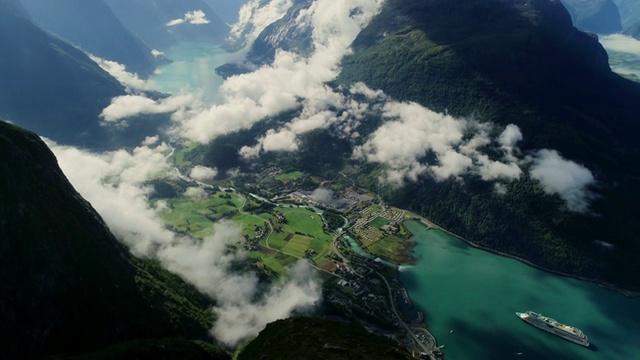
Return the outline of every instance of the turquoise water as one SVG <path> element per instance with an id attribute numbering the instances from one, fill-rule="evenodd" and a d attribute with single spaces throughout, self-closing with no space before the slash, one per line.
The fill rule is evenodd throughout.
<path id="1" fill-rule="evenodd" d="M 188 91 L 194 93 L 201 93 L 203 102 L 211 102 L 217 99 L 218 89 L 224 80 L 215 73 L 215 68 L 227 62 L 231 55 L 223 50 L 219 45 L 203 43 L 185 43 L 172 48 L 165 52 L 165 56 L 174 61 L 170 64 L 158 67 L 155 74 L 150 78 L 156 90 L 166 93 L 176 94 L 182 91 Z"/>
<path id="2" fill-rule="evenodd" d="M 420 258 L 417 264 L 401 271 L 400 279 L 407 289 L 415 305 L 424 311 L 427 326 L 441 344 L 447 360 L 490 359 L 640 359 L 640 299 L 630 299 L 619 293 L 601 288 L 591 283 L 554 275 L 528 266 L 518 261 L 476 249 L 438 230 L 428 230 L 418 222 L 409 222 L 405 224 L 418 241 L 414 253 Z M 592 347 L 585 348 L 530 326 L 515 316 L 515 311 L 532 310 L 554 318 L 559 321 L 580 328 L 590 339 Z"/>

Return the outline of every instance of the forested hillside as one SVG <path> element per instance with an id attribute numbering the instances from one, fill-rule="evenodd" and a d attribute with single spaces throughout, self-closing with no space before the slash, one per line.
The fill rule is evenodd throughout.
<path id="1" fill-rule="evenodd" d="M 75 355 L 140 338 L 154 338 L 154 343 L 162 345 L 165 337 L 179 337 L 205 340 L 214 320 L 210 309 L 213 303 L 190 286 L 152 261 L 133 258 L 126 248 L 118 242 L 92 207 L 74 190 L 58 167 L 54 155 L 36 135 L 9 124 L 0 121 L 0 246 L 0 320 L 0 346 L 3 358 L 40 358 L 46 356 Z"/>
<path id="2" fill-rule="evenodd" d="M 635 139 L 640 129 L 639 86 L 612 73 L 607 62 L 607 55 L 595 39 L 574 29 L 568 14 L 558 1 L 525 2 L 517 1 L 466 1 L 462 2 L 389 0 L 384 11 L 362 32 L 354 44 L 355 54 L 346 58 L 340 81 L 344 83 L 363 81 L 373 88 L 378 88 L 397 99 L 417 102 L 435 110 L 463 117 L 472 117 L 503 125 L 514 123 L 520 127 L 524 136 L 522 151 L 550 148 L 593 169 L 599 182 L 591 214 L 572 213 L 563 209 L 561 199 L 546 196 L 537 182 L 527 177 L 508 185 L 507 197 L 495 193 L 492 186 L 472 177 L 441 182 L 423 179 L 389 195 L 394 204 L 416 210 L 473 241 L 526 258 L 547 267 L 635 288 L 640 287 L 639 271 L 634 259 L 640 252 L 640 242 L 637 235 L 639 214 L 634 204 L 638 197 L 638 147 Z M 597 239 L 613 244 L 617 248 L 612 251 L 598 247 Z M 363 173 L 361 178 L 372 187 L 375 180 Z"/>

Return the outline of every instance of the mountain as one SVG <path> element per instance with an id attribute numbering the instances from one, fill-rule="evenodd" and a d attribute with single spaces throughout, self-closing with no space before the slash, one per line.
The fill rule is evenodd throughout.
<path id="1" fill-rule="evenodd" d="M 414 358 L 407 351 L 388 339 L 369 333 L 359 326 L 349 325 L 327 320 L 300 318 L 281 320 L 271 323 L 250 343 L 244 348 L 238 357 L 239 360 L 265 359 L 274 360 L 300 359 L 315 360 L 369 359 L 373 360 L 410 359 Z"/>
<path id="2" fill-rule="evenodd" d="M 312 0 L 294 0 L 291 6 L 283 17 L 270 24 L 255 38 L 251 44 L 247 44 L 247 39 L 243 36 L 252 31 L 252 25 L 248 24 L 243 30 L 240 39 L 236 39 L 227 43 L 231 51 L 236 51 L 249 45 L 249 51 L 241 63 L 232 63 L 224 64 L 216 68 L 216 72 L 224 78 L 234 75 L 248 72 L 263 65 L 272 63 L 275 57 L 276 48 L 301 54 L 307 55 L 314 51 L 311 36 L 312 26 L 299 20 L 299 15 L 310 7 L 313 2 Z"/>
<path id="3" fill-rule="evenodd" d="M 107 5 L 101 0 L 88 1 L 78 0 L 64 0 L 55 2 L 35 0 L 20 0 L 32 20 L 41 27 L 78 46 L 91 54 L 126 65 L 128 70 L 146 76 L 152 73 L 158 61 L 151 53 L 151 49 L 146 46 L 126 29 Z"/>
<path id="4" fill-rule="evenodd" d="M 238 21 L 240 8 L 249 1 L 245 0 L 227 0 L 223 1 L 215 0 L 203 0 L 208 6 L 220 16 L 220 18 L 230 25 Z"/>
<path id="5" fill-rule="evenodd" d="M 625 32 L 626 33 L 639 39 L 640 39 L 640 2 L 633 0 L 613 0 L 616 4 L 619 10 L 620 15 L 622 23 L 622 27 Z"/>
<path id="6" fill-rule="evenodd" d="M 359 35 L 352 45 L 353 53 L 343 58 L 341 75 L 330 85 L 344 89 L 357 82 L 363 82 L 373 89 L 380 89 L 396 101 L 417 103 L 438 112 L 458 117 L 492 123 L 502 129 L 513 123 L 519 127 L 525 139 L 518 145 L 524 157 L 531 159 L 540 149 L 552 149 L 590 170 L 598 184 L 589 189 L 590 211 L 577 212 L 569 210 L 561 197 L 547 193 L 541 182 L 526 174 L 533 167 L 530 159 L 521 164 L 524 176 L 505 185 L 506 197 L 495 191 L 496 184 L 471 173 L 459 179 L 438 180 L 423 176 L 399 189 L 381 187 L 379 177 L 385 170 L 383 165 L 356 163 L 352 176 L 359 185 L 381 194 L 393 205 L 412 210 L 477 244 L 525 259 L 545 268 L 629 288 L 640 289 L 640 266 L 635 260 L 640 252 L 640 212 L 634 204 L 640 200 L 640 149 L 636 140 L 640 133 L 640 86 L 613 73 L 609 67 L 607 54 L 595 37 L 575 29 L 570 16 L 559 0 L 419 0 L 387 0 L 382 10 Z M 380 117 L 368 116 L 359 130 L 361 138 L 354 143 L 332 136 L 330 132 L 319 130 L 302 135 L 296 156 L 265 156 L 265 162 L 278 161 L 288 169 L 291 165 L 332 179 L 350 163 L 354 147 L 366 142 L 370 134 L 381 125 Z M 238 167 L 237 152 L 244 145 L 249 146 L 270 128 L 277 128 L 299 112 L 280 115 L 247 131 L 217 138 L 199 153 L 209 166 Z M 266 60 L 275 47 L 308 41 L 302 31 L 301 38 L 281 37 L 280 41 L 268 42 L 262 52 Z M 268 27 L 260 37 L 271 40 L 293 23 L 280 22 Z"/>
<path id="7" fill-rule="evenodd" d="M 0 121 L 0 259 L 0 346 L 4 358 L 36 358 L 55 355 L 74 355 L 141 338 L 151 338 L 158 346 L 163 343 L 182 344 L 187 340 L 161 340 L 166 337 L 182 337 L 205 340 L 213 320 L 208 308 L 212 304 L 194 289 L 149 261 L 136 259 L 115 239 L 94 209 L 74 190 L 57 165 L 56 158 L 37 135 Z"/>
<path id="8" fill-rule="evenodd" d="M 621 22 L 621 16 L 617 6 L 614 0 L 561 0 L 571 15 L 575 26 L 584 31 L 589 31 L 601 34 L 608 34 L 621 32 L 623 28 Z"/>
<path id="9" fill-rule="evenodd" d="M 354 54 L 344 59 L 341 83 L 363 81 L 373 88 L 379 88 L 398 100 L 416 102 L 435 110 L 457 116 L 471 116 L 506 126 L 510 123 L 518 124 L 525 138 L 520 148 L 525 152 L 548 148 L 558 150 L 565 156 L 593 169 L 600 184 L 592 210 L 596 215 L 576 214 L 558 209 L 558 205 L 540 193 L 540 186 L 527 177 L 511 184 L 506 198 L 492 194 L 491 186 L 469 178 L 465 187 L 454 180 L 437 183 L 428 180 L 405 188 L 391 197 L 395 203 L 420 212 L 476 243 L 517 255 L 549 268 L 640 289 L 639 269 L 632 258 L 640 254 L 640 239 L 637 235 L 639 213 L 634 204 L 639 198 L 638 146 L 636 139 L 640 132 L 639 86 L 612 73 L 609 67 L 606 53 L 595 38 L 573 28 L 569 15 L 558 1 L 423 1 L 389 0 L 381 14 L 369 24 L 353 44 Z M 610 242 L 615 250 L 598 249 L 598 241 Z"/>
<path id="10" fill-rule="evenodd" d="M 623 28 L 626 29 L 636 23 L 640 22 L 640 2 L 633 0 L 613 0 L 618 7 L 621 18 Z"/>
<path id="11" fill-rule="evenodd" d="M 112 77 L 104 71 L 84 53 L 80 50 L 58 38 L 45 32 L 31 22 L 11 3 L 4 0 L 0 3 L 0 47 L 2 51 L 0 58 L 0 119 L 10 120 L 20 125 L 59 142 L 97 147 L 107 145 L 109 137 L 108 130 L 100 126 L 98 116 L 110 102 L 112 97 L 125 94 L 125 89 Z"/>
<path id="12" fill-rule="evenodd" d="M 625 33 L 637 39 L 640 39 L 640 22 L 637 23 L 630 27 L 625 31 Z"/>
<path id="13" fill-rule="evenodd" d="M 229 30 L 227 26 L 206 3 L 201 0 L 157 0 L 153 1 L 143 0 L 104 0 L 127 28 L 148 46 L 155 49 L 163 50 L 180 42 L 196 42 L 200 41 L 223 42 Z"/>

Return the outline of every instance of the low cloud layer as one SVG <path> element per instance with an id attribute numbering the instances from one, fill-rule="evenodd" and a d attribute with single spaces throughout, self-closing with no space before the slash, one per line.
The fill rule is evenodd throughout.
<path id="1" fill-rule="evenodd" d="M 218 173 L 217 169 L 213 168 L 205 167 L 206 166 L 197 165 L 190 170 L 189 176 L 193 179 L 199 181 L 208 181 L 212 180 L 216 177 Z"/>
<path id="2" fill-rule="evenodd" d="M 543 149 L 538 151 L 533 158 L 534 163 L 530 172 L 531 177 L 540 181 L 546 192 L 550 194 L 558 194 L 566 203 L 569 210 L 579 212 L 587 212 L 590 201 L 594 195 L 589 191 L 589 186 L 595 184 L 595 179 L 591 172 L 583 166 L 572 161 L 562 158 L 560 154 L 554 150 Z"/>
<path id="3" fill-rule="evenodd" d="M 631 54 L 638 56 L 640 56 L 640 41 L 632 37 L 620 34 L 613 34 L 611 35 L 599 36 L 599 41 L 605 49 L 620 52 Z"/>
<path id="4" fill-rule="evenodd" d="M 261 68 L 251 73 L 232 77 L 226 80 L 219 90 L 223 101 L 181 121 L 180 126 L 183 136 L 205 143 L 220 135 L 247 129 L 266 117 L 303 106 L 326 107 L 335 99 L 333 91 L 325 84 L 338 76 L 340 60 L 350 51 L 350 45 L 361 30 L 380 9 L 382 0 L 356 0 L 337 2 L 329 0 L 317 0 L 296 19 L 300 26 L 313 26 L 312 35 L 314 53 L 308 57 L 285 51 L 277 51 L 273 64 Z M 277 136 L 287 138 L 285 135 L 273 133 L 265 137 L 264 143 L 275 146 L 275 142 L 270 142 L 269 137 Z M 295 149 L 295 144 L 291 143 L 286 148 Z"/>
<path id="5" fill-rule="evenodd" d="M 139 78 L 137 74 L 128 72 L 125 66 L 117 62 L 104 59 L 93 55 L 89 55 L 91 59 L 95 62 L 104 70 L 121 83 L 130 93 L 149 90 L 153 90 L 152 86 L 146 81 Z"/>
<path id="6" fill-rule="evenodd" d="M 321 289 L 314 270 L 304 260 L 297 263 L 282 281 L 268 289 L 264 294 L 258 293 L 258 277 L 252 273 L 238 273 L 231 270 L 233 263 L 245 259 L 246 253 L 228 253 L 225 244 L 234 243 L 241 239 L 241 230 L 235 223 L 223 222 L 215 224 L 213 236 L 200 240 L 178 235 L 166 229 L 158 214 L 168 210 L 168 204 L 163 202 L 152 208 L 149 204 L 149 196 L 154 190 L 144 184 L 150 176 L 170 176 L 171 170 L 166 157 L 172 150 L 164 143 L 152 146 L 140 146 L 130 152 L 123 150 L 97 154 L 57 144 L 47 141 L 65 174 L 79 193 L 88 200 L 104 219 L 114 234 L 137 256 L 150 256 L 159 259 L 163 266 L 176 273 L 216 300 L 218 305 L 213 310 L 219 318 L 211 333 L 222 343 L 233 347 L 245 338 L 256 335 L 268 323 L 288 316 L 294 311 L 302 311 L 312 308 L 320 301 Z M 196 187 L 187 189 L 189 196 L 207 196 L 202 189 Z M 196 175 L 210 176 L 213 169 L 196 169 Z"/>
<path id="7" fill-rule="evenodd" d="M 193 25 L 203 25 L 208 24 L 211 22 L 206 18 L 206 14 L 201 10 L 196 10 L 185 13 L 184 18 L 174 19 L 170 21 L 165 26 L 170 27 L 186 23 Z"/>
<path id="8" fill-rule="evenodd" d="M 250 45 L 268 25 L 282 18 L 293 4 L 292 0 L 273 0 L 265 3 L 261 0 L 251 0 L 242 6 L 239 12 L 239 18 L 237 22 L 231 26 L 229 37 L 230 43 L 241 43 L 245 46 Z"/>
<path id="9" fill-rule="evenodd" d="M 189 106 L 193 103 L 194 99 L 193 95 L 189 94 L 180 94 L 156 100 L 151 99 L 144 95 L 124 95 L 112 99 L 111 104 L 104 109 L 100 115 L 103 120 L 109 122 L 117 122 L 141 114 L 150 114 L 173 113 L 174 117 L 187 110 Z"/>

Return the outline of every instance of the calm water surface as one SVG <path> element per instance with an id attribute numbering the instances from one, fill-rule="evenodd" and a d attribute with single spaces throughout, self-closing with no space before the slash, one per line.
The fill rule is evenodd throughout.
<path id="1" fill-rule="evenodd" d="M 188 91 L 194 93 L 201 93 L 203 102 L 211 102 L 217 99 L 218 89 L 224 80 L 215 73 L 215 68 L 225 63 L 232 55 L 221 49 L 219 45 L 203 43 L 187 43 L 181 44 L 166 51 L 165 56 L 174 61 L 170 64 L 158 67 L 154 76 L 150 79 L 158 91 L 173 94 L 177 94 L 183 91 Z"/>
<path id="2" fill-rule="evenodd" d="M 406 287 L 414 303 L 425 312 L 425 322 L 440 344 L 445 345 L 444 352 L 447 360 L 490 359 L 640 359 L 640 299 L 630 299 L 619 293 L 601 288 L 593 284 L 540 271 L 515 260 L 499 256 L 470 247 L 463 242 L 437 230 L 428 230 L 418 222 L 409 222 L 405 225 L 413 233 L 418 244 L 414 254 L 420 258 L 417 264 L 401 271 L 400 279 Z M 590 339 L 592 347 L 585 348 L 531 326 L 516 317 L 515 311 L 535 311 L 581 329 Z"/>

